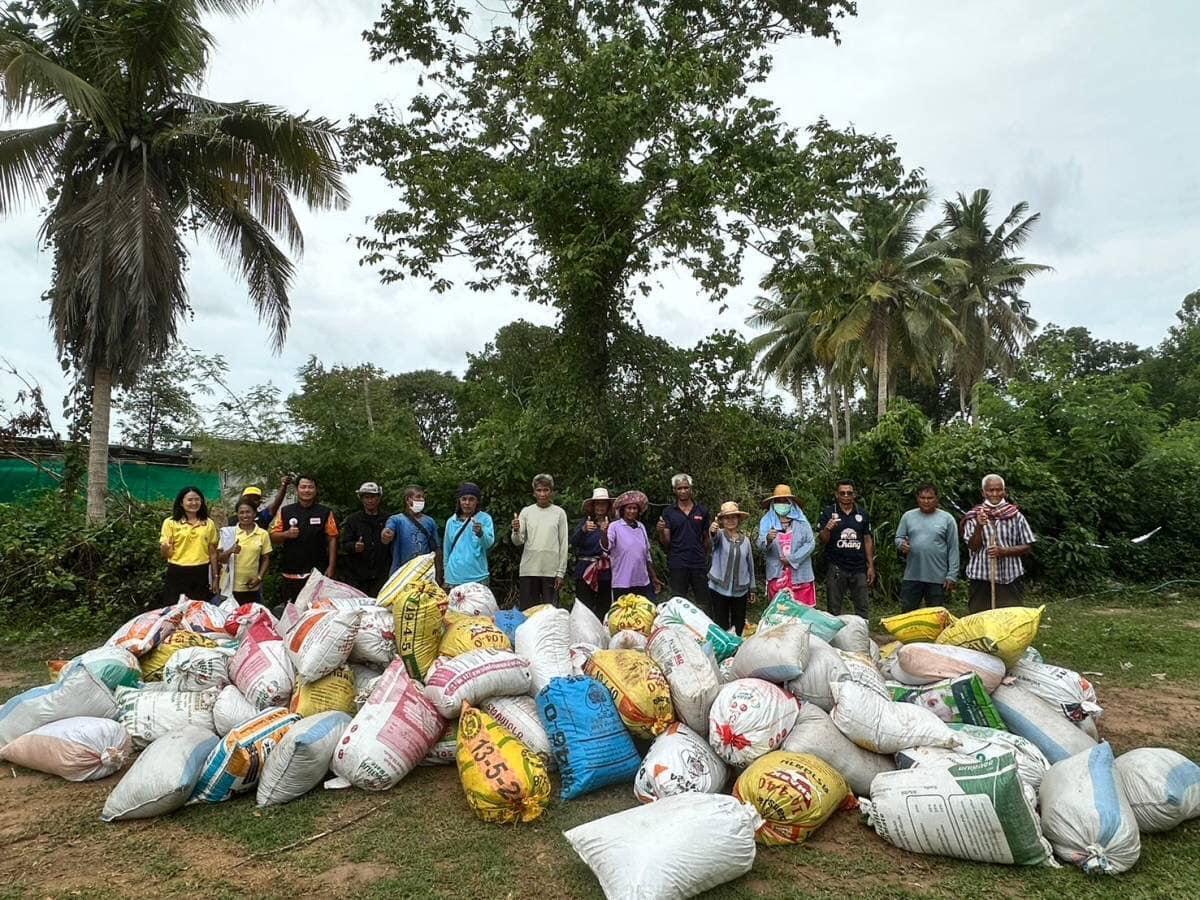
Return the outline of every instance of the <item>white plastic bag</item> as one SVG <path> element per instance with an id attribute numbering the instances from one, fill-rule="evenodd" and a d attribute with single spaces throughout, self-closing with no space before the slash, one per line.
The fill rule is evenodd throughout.
<path id="1" fill-rule="evenodd" d="M 1086 873 L 1118 874 L 1131 868 L 1139 859 L 1141 846 L 1137 821 L 1121 787 L 1110 746 L 1104 742 L 1053 764 L 1044 776 L 1039 795 L 1043 830 L 1059 858 L 1078 866 Z"/>
<path id="2" fill-rule="evenodd" d="M 845 625 L 830 639 L 829 644 L 835 649 L 853 653 L 870 655 L 872 641 L 869 636 L 869 626 L 867 621 L 861 617 L 851 614 L 837 616 Z"/>
<path id="3" fill-rule="evenodd" d="M 397 654 L 394 630 L 394 616 L 391 610 L 383 607 L 368 605 L 360 608 L 358 628 L 349 657 L 350 661 L 382 668 L 388 666 Z"/>
<path id="4" fill-rule="evenodd" d="M 492 697 L 528 694 L 531 685 L 530 662 L 508 650 L 479 649 L 452 658 L 440 657 L 435 660 L 425 679 L 425 694 L 445 719 L 459 718 L 463 701 L 475 706 Z"/>
<path id="5" fill-rule="evenodd" d="M 311 683 L 329 674 L 346 663 L 354 646 L 359 624 L 360 610 L 356 609 L 313 609 L 303 613 L 285 637 L 289 657 L 299 680 Z"/>
<path id="6" fill-rule="evenodd" d="M 421 690 L 420 685 L 409 677 L 402 660 L 396 659 L 380 679 L 370 697 L 346 729 L 333 755 L 331 766 L 334 773 L 357 787 L 368 790 L 386 790 L 394 786 L 420 762 L 439 739 L 445 728 L 445 721 Z"/>
<path id="7" fill-rule="evenodd" d="M 1054 764 L 1096 746 L 1096 741 L 1090 737 L 1062 715 L 1061 711 L 1022 687 L 1014 684 L 1001 686 L 992 693 L 992 700 L 1008 730 L 1029 740 L 1036 745 L 1050 763 Z"/>
<path id="8" fill-rule="evenodd" d="M 188 725 L 199 726 L 210 732 L 214 731 L 213 711 L 219 692 L 215 690 L 196 692 L 186 692 L 145 688 L 139 689 L 121 687 L 117 692 L 118 719 L 132 737 L 135 748 L 142 749 L 162 736 Z"/>
<path id="9" fill-rule="evenodd" d="M 684 793 L 595 820 L 563 833 L 571 846 L 595 874 L 607 900 L 685 900 L 750 872 L 756 855 L 755 831 L 763 821 L 754 808 L 724 794 Z"/>
<path id="10" fill-rule="evenodd" d="M 1103 711 L 1097 700 L 1095 689 L 1088 680 L 1076 672 L 1059 666 L 1053 666 L 1027 658 L 1023 658 L 1016 663 L 1011 672 L 1016 684 L 1061 710 L 1064 716 L 1074 722 L 1079 723 L 1088 718 L 1099 718 Z"/>
<path id="11" fill-rule="evenodd" d="M 784 623 L 764 633 L 756 633 L 744 641 L 734 656 L 734 672 L 740 678 L 758 678 L 778 684 L 800 677 L 805 669 L 809 656 L 809 629 L 801 623 Z"/>
<path id="12" fill-rule="evenodd" d="M 495 697 L 483 702 L 480 708 L 506 729 L 531 751 L 541 757 L 550 771 L 557 770 L 557 763 L 549 738 L 538 714 L 537 703 L 533 697 L 526 695 L 520 696 Z"/>
<path id="13" fill-rule="evenodd" d="M 162 681 L 170 689 L 180 691 L 202 691 L 210 689 L 220 690 L 230 684 L 229 671 L 229 661 L 232 654 L 224 650 L 201 647 L 187 647 L 174 653 L 163 668 Z"/>
<path id="14" fill-rule="evenodd" d="M 260 619 L 253 623 L 242 637 L 229 666 L 229 672 L 233 683 L 247 700 L 259 710 L 289 703 L 295 682 L 295 673 L 282 639 L 269 623 Z"/>
<path id="15" fill-rule="evenodd" d="M 55 775 L 70 781 L 86 781 L 107 777 L 120 769 L 133 753 L 132 740 L 122 725 L 112 719 L 81 716 L 63 719 L 48 723 L 11 741 L 0 752 L 0 758 L 23 767 Z"/>
<path id="16" fill-rule="evenodd" d="M 577 599 L 569 612 L 569 631 L 572 644 L 589 644 L 598 648 L 607 647 L 610 639 L 610 632 L 604 624 L 585 603 Z"/>
<path id="17" fill-rule="evenodd" d="M 857 683 L 843 681 L 832 684 L 835 702 L 830 714 L 834 725 L 852 741 L 859 746 L 876 753 L 891 754 L 911 747 L 924 746 L 957 747 L 961 742 L 954 732 L 932 712 L 912 704 L 894 702 Z"/>
<path id="18" fill-rule="evenodd" d="M 722 793 L 728 774 L 727 766 L 716 754 L 704 738 L 683 724 L 676 722 L 655 739 L 643 760 L 634 781 L 634 795 L 644 804 L 683 792 Z"/>
<path id="19" fill-rule="evenodd" d="M 260 710 L 247 700 L 235 686 L 229 685 L 220 690 L 212 709 L 213 726 L 216 733 L 220 736 L 224 736 L 240 724 L 256 715 Z"/>
<path id="20" fill-rule="evenodd" d="M 707 644 L 697 644 L 689 630 L 676 626 L 657 627 L 652 633 L 647 648 L 650 656 L 663 672 L 667 679 L 676 716 L 694 732 L 707 739 L 711 706 L 721 689 L 722 683 L 715 658 Z"/>
<path id="21" fill-rule="evenodd" d="M 579 643 L 571 645 L 568 652 L 572 673 L 572 675 L 582 675 L 586 674 L 585 669 L 587 663 L 593 653 L 597 651 L 601 647 L 595 645 Z"/>
<path id="22" fill-rule="evenodd" d="M 795 699 L 776 685 L 759 679 L 738 679 L 722 687 L 710 709 L 708 737 L 711 746 L 724 761 L 737 766 L 744 766 L 781 745 L 793 726 L 797 716 L 799 705 Z"/>
<path id="23" fill-rule="evenodd" d="M 68 666 L 55 683 L 30 689 L 11 698 L 0 707 L 0 752 L 11 741 L 48 723 L 69 717 L 84 716 L 114 719 L 118 716 L 113 693 L 85 664 L 77 663 Z"/>
<path id="24" fill-rule="evenodd" d="M 529 661 L 531 678 L 531 693 L 536 696 L 552 677 L 567 677 L 571 676 L 569 613 L 564 609 L 552 608 L 543 611 L 529 618 L 518 627 L 516 633 L 515 652 Z"/>
<path id="25" fill-rule="evenodd" d="M 285 803 L 301 797 L 321 783 L 329 769 L 332 755 L 352 717 L 343 712 L 331 710 L 307 717 L 291 725 L 282 739 L 268 756 L 257 786 L 256 803 L 261 807 Z"/>
<path id="26" fill-rule="evenodd" d="M 475 582 L 468 582 L 452 587 L 448 593 L 448 611 L 471 616 L 483 616 L 494 617 L 499 610 L 498 603 L 492 591 L 487 585 Z"/>
<path id="27" fill-rule="evenodd" d="M 855 796 L 868 796 L 873 778 L 882 772 L 895 770 L 896 766 L 892 757 L 866 750 L 853 743 L 834 725 L 828 713 L 814 703 L 802 703 L 794 725 L 779 749 L 795 753 L 804 753 L 815 756 L 834 768 L 843 776 Z"/>
<path id="28" fill-rule="evenodd" d="M 1164 748 L 1142 748 L 1129 751 L 1116 758 L 1115 762 L 1119 783 L 1136 819 L 1140 831 L 1146 833 L 1169 831 L 1184 821 L 1200 816 L 1200 766 L 1175 751 Z"/>
<path id="29" fill-rule="evenodd" d="M 830 685 L 847 674 L 847 669 L 841 655 L 824 641 L 810 635 L 808 660 L 804 670 L 800 677 L 787 682 L 785 687 L 794 696 L 802 701 L 812 703 L 827 711 L 832 709 L 834 701 Z"/>
<path id="30" fill-rule="evenodd" d="M 180 808 L 186 803 L 199 779 L 205 761 L 220 739 L 211 730 L 193 725 L 184 725 L 150 744 L 138 757 L 106 799 L 100 818 L 106 822 L 128 819 L 148 818 L 164 814 Z"/>

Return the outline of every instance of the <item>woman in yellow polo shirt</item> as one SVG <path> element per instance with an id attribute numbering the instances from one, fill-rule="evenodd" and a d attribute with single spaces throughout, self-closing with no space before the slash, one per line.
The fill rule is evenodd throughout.
<path id="1" fill-rule="evenodd" d="M 163 596 L 166 603 L 173 604 L 184 594 L 190 599 L 209 600 L 215 592 L 217 565 L 218 530 L 216 524 L 209 516 L 205 498 L 197 487 L 189 486 L 181 489 L 174 502 L 172 516 L 164 519 L 160 535 L 160 551 L 167 564 Z"/>
<path id="2" fill-rule="evenodd" d="M 268 532 L 257 524 L 257 509 L 253 503 L 243 500 L 238 503 L 236 511 L 237 523 L 234 546 L 219 552 L 219 561 L 221 565 L 227 564 L 230 558 L 234 558 L 232 569 L 232 595 L 240 603 L 262 602 L 261 585 L 270 561 L 269 554 L 273 551 Z"/>

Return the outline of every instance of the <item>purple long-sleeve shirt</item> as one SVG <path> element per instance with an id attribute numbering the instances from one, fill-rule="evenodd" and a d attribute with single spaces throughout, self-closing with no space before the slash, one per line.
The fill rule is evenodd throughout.
<path id="1" fill-rule="evenodd" d="M 614 590 L 625 588 L 645 586 L 651 584 L 650 569 L 650 545 L 645 527 L 639 522 L 634 522 L 632 528 L 625 520 L 618 520 L 611 523 L 608 529 L 608 546 L 612 569 L 612 586 Z"/>

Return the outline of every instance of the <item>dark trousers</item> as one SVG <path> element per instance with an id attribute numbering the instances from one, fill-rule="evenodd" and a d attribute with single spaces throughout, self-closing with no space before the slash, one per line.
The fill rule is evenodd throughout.
<path id="1" fill-rule="evenodd" d="M 942 606 L 945 602 L 945 591 L 942 583 L 935 583 L 911 580 L 904 580 L 901 585 L 900 592 L 901 612 L 909 612 L 925 606 Z"/>
<path id="2" fill-rule="evenodd" d="M 211 594 L 210 567 L 208 563 L 194 566 L 181 566 L 168 563 L 164 581 L 163 600 L 165 604 L 174 605 L 179 599 L 181 594 L 193 600 L 210 600 Z"/>
<path id="3" fill-rule="evenodd" d="M 830 562 L 827 567 L 826 582 L 828 611 L 835 616 L 841 614 L 843 597 L 849 593 L 856 615 L 869 620 L 867 572 L 854 572 L 843 569 Z"/>
<path id="4" fill-rule="evenodd" d="M 262 595 L 261 590 L 255 589 L 256 590 L 236 591 L 232 592 L 233 597 L 239 604 L 258 603 L 262 603 Z"/>
<path id="5" fill-rule="evenodd" d="M 968 610 L 971 614 L 992 609 L 990 580 L 983 580 L 971 579 L 970 584 Z M 1024 583 L 1021 577 L 1012 582 L 1007 584 L 996 583 L 996 608 L 1009 607 L 1018 607 L 1023 605 Z"/>
<path id="6" fill-rule="evenodd" d="M 287 604 L 295 601 L 307 582 L 307 576 L 303 578 L 280 578 L 279 603 L 272 611 L 276 618 L 280 618 Z"/>
<path id="7" fill-rule="evenodd" d="M 723 630 L 728 630 L 731 626 L 738 635 L 742 635 L 745 625 L 748 593 L 735 597 L 728 596 L 716 591 L 711 591 L 710 596 L 712 611 L 712 618 L 716 625 Z"/>
<path id="8" fill-rule="evenodd" d="M 611 581 L 611 577 L 600 578 L 597 589 L 593 590 L 582 578 L 575 578 L 575 595 L 578 600 L 582 600 L 589 609 L 602 621 L 611 607 L 613 599 Z"/>
<path id="9" fill-rule="evenodd" d="M 655 593 L 652 585 L 648 584 L 647 585 L 623 587 L 614 587 L 612 591 L 613 597 L 619 597 L 628 594 L 635 594 L 647 598 L 653 602 L 656 600 Z"/>
<path id="10" fill-rule="evenodd" d="M 518 576 L 519 596 L 518 602 L 520 610 L 525 610 L 540 604 L 548 604 L 557 605 L 558 597 L 558 592 L 555 586 L 555 578 L 544 576 Z"/>
<path id="11" fill-rule="evenodd" d="M 689 588 L 691 589 L 694 601 L 698 607 L 707 612 L 710 604 L 707 571 L 704 567 L 689 567 L 685 568 L 670 568 L 668 574 L 668 580 L 671 596 L 687 597 Z"/>

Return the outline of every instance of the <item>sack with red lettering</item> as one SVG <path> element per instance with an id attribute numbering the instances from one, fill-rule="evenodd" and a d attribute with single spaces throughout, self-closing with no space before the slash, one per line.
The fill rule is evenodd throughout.
<path id="1" fill-rule="evenodd" d="M 301 614 L 300 618 L 286 636 L 287 649 L 298 678 L 302 681 L 310 683 L 326 676 L 346 663 L 354 647 L 359 625 L 360 611 L 356 608 L 347 610 L 327 609 L 311 609 Z"/>
<path id="2" fill-rule="evenodd" d="M 798 701 L 775 684 L 757 678 L 742 678 L 724 685 L 710 708 L 708 737 L 710 745 L 724 761 L 737 766 L 746 766 L 767 753 L 780 747 L 795 723 L 799 709 Z"/>
<path id="3" fill-rule="evenodd" d="M 229 674 L 233 683 L 247 700 L 258 709 L 288 705 L 294 687 L 295 675 L 282 638 L 269 623 L 260 619 L 246 631 L 229 665 Z"/>
<path id="4" fill-rule="evenodd" d="M 408 676 L 402 660 L 394 660 L 380 678 L 370 697 L 348 726 L 334 752 L 330 767 L 334 773 L 360 789 L 382 791 L 393 787 L 423 760 L 445 731 L 446 722 L 423 692 L 420 685 Z"/>

